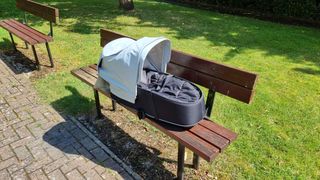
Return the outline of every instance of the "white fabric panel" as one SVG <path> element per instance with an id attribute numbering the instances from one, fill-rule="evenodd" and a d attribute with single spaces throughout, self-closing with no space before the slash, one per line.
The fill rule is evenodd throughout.
<path id="1" fill-rule="evenodd" d="M 134 103 L 137 95 L 137 83 L 141 81 L 143 76 L 143 67 L 151 69 L 165 73 L 167 64 L 169 62 L 171 54 L 171 46 L 170 41 L 162 37 L 152 38 L 148 37 L 144 37 L 136 41 L 129 38 L 120 38 L 110 42 L 104 48 L 98 63 L 98 68 L 99 76 L 110 84 L 110 91 L 115 95 L 129 102 Z"/>

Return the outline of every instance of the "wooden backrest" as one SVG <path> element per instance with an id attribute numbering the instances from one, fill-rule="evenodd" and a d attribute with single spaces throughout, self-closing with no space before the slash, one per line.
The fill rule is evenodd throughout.
<path id="1" fill-rule="evenodd" d="M 34 15 L 42 18 L 47 20 L 51 22 L 58 23 L 59 19 L 59 10 L 56 8 L 51 7 L 49 6 L 43 5 L 39 3 L 29 0 L 16 0 L 16 6 L 17 8 L 25 11 L 30 13 Z"/>
<path id="2" fill-rule="evenodd" d="M 255 86 L 257 79 L 257 74 L 252 73 L 218 63 L 213 61 L 198 57 L 175 50 L 172 50 L 172 53 L 170 62 L 168 65 L 168 72 L 172 74 L 183 78 L 212 90 L 246 103 L 250 103 L 253 98 L 255 90 Z M 102 47 L 109 42 L 115 39 L 128 36 L 113 32 L 109 30 L 101 29 L 100 32 L 101 39 L 101 43 L 100 43 Z"/>

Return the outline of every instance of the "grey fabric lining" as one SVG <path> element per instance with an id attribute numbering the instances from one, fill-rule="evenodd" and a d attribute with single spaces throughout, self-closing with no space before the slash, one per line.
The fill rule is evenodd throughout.
<path id="1" fill-rule="evenodd" d="M 178 101 L 186 103 L 195 102 L 199 99 L 201 95 L 199 91 L 192 84 L 187 81 L 181 79 L 171 75 L 159 73 L 154 71 L 146 70 L 147 86 L 150 91 L 154 91 L 170 99 L 174 99 Z"/>

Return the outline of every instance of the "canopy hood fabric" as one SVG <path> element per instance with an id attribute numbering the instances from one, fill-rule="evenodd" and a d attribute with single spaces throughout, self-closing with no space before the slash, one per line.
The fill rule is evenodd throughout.
<path id="1" fill-rule="evenodd" d="M 129 38 L 120 38 L 112 41 L 104 46 L 98 65 L 98 72 L 100 77 L 109 83 L 111 93 L 129 102 L 134 103 L 137 95 L 137 84 L 144 81 L 144 76 L 143 69 L 145 68 L 161 72 L 166 72 L 167 64 L 169 63 L 171 55 L 171 44 L 168 39 L 161 37 L 145 37 L 136 41 Z"/>

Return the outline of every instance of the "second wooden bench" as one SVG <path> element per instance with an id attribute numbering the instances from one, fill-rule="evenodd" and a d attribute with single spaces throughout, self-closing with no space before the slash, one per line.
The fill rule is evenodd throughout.
<path id="1" fill-rule="evenodd" d="M 36 44 L 45 44 L 48 54 L 51 65 L 52 68 L 54 65 L 49 45 L 49 42 L 53 42 L 53 23 L 57 23 L 59 19 L 59 13 L 58 9 L 37 3 L 30 0 L 16 0 L 16 7 L 20 9 L 42 18 L 50 22 L 50 33 L 47 35 L 43 33 L 38 31 L 27 25 L 27 18 L 25 13 L 24 18 L 24 22 L 22 23 L 16 20 L 11 19 L 0 21 L 0 26 L 8 31 L 13 45 L 14 50 L 17 50 L 13 37 L 14 35 L 24 41 L 26 45 L 26 48 L 28 48 L 28 44 L 31 45 L 37 66 L 40 68 L 40 66 L 38 58 L 35 47 Z"/>

